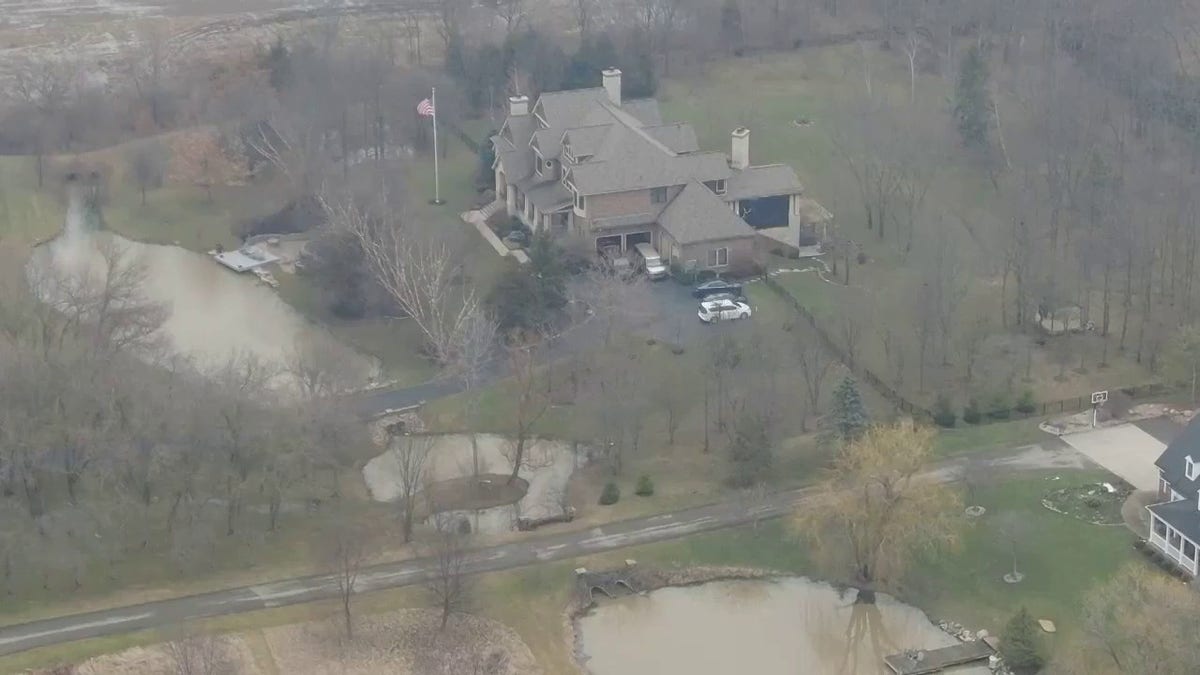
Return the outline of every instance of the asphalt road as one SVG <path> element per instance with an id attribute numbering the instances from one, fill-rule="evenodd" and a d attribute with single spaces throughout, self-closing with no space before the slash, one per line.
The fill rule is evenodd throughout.
<path id="1" fill-rule="evenodd" d="M 340 597 L 335 575 L 327 575 L 293 579 L 8 626 L 0 628 L 0 656 L 58 643 L 161 627 L 197 619 L 226 615 Z M 750 523 L 757 519 L 775 518 L 789 511 L 806 493 L 806 489 L 773 494 L 754 506 L 739 501 L 722 503 L 671 513 L 612 523 L 585 531 L 544 537 L 470 551 L 465 568 L 471 574 L 498 571 L 660 541 Z M 429 557 L 366 568 L 360 572 L 354 589 L 358 593 L 425 583 L 436 574 L 437 562 Z"/>
<path id="2" fill-rule="evenodd" d="M 288 580 L 0 627 L 0 656 L 58 643 L 167 626 L 190 620 L 226 615 L 339 597 L 336 575 L 322 575 Z M 528 539 L 513 543 L 471 550 L 464 569 L 473 574 L 498 571 L 683 537 L 781 516 L 796 508 L 812 493 L 810 488 L 775 493 L 753 503 L 738 499 L 674 512 L 607 524 L 587 530 Z M 937 482 L 955 482 L 967 466 L 987 467 L 993 472 L 1081 468 L 1087 463 L 1083 456 L 1057 442 L 1051 449 L 1037 444 L 1020 448 L 1009 454 L 980 458 L 967 456 L 945 462 L 923 476 Z M 420 558 L 361 569 L 355 588 L 359 593 L 426 583 L 436 574 L 437 564 L 433 558 Z"/>

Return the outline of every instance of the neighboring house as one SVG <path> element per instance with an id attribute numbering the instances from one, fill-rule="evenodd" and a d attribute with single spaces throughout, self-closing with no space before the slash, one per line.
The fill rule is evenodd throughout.
<path id="1" fill-rule="evenodd" d="M 654 245 L 667 262 L 688 269 L 744 268 L 754 263 L 757 233 L 769 229 L 800 230 L 812 208 L 793 169 L 783 165 L 751 166 L 749 129 L 734 130 L 730 154 L 700 151 L 695 130 L 688 124 L 664 124 L 656 99 L 621 100 L 621 70 L 609 69 L 602 72 L 602 88 L 542 93 L 531 109 L 528 97 L 511 97 L 509 116 L 492 141 L 496 151 L 496 193 L 510 216 L 518 217 L 532 229 L 574 234 L 594 240 L 597 250 L 616 246 L 623 252 L 644 241 Z"/>
<path id="2" fill-rule="evenodd" d="M 1193 420 L 1179 437 L 1169 445 L 1156 462 L 1159 472 L 1159 498 L 1165 501 L 1147 507 L 1151 523 L 1149 543 L 1182 570 L 1195 577 L 1200 569 L 1200 415 Z"/>

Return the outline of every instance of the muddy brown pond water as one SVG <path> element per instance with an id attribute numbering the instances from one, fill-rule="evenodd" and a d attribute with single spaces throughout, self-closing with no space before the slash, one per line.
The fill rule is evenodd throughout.
<path id="1" fill-rule="evenodd" d="M 309 322 L 250 274 L 239 275 L 223 267 L 208 256 L 178 247 L 138 243 L 102 230 L 100 214 L 86 205 L 82 187 L 70 190 L 66 223 L 62 235 L 36 249 L 30 261 L 30 276 L 42 300 L 54 304 L 62 292 L 76 284 L 94 285 L 102 283 L 105 274 L 103 248 L 110 245 L 120 248 L 124 261 L 142 266 L 145 277 L 141 292 L 144 300 L 162 304 L 170 312 L 160 331 L 169 352 L 189 359 L 202 372 L 219 368 L 236 356 L 251 356 L 280 374 L 272 380 L 277 388 L 286 387 L 291 378 L 284 373 L 300 344 L 320 345 L 323 353 L 337 355 L 337 366 L 350 372 L 346 379 L 364 384 L 379 371 L 375 362 L 340 343 L 322 328 Z"/>
<path id="2" fill-rule="evenodd" d="M 734 673 L 761 675 L 877 675 L 888 672 L 882 657 L 911 648 L 933 648 L 957 644 L 957 640 L 937 628 L 922 611 L 880 594 L 874 604 L 855 604 L 853 589 L 843 594 L 827 584 L 799 577 L 771 581 L 745 580 L 712 582 L 696 586 L 663 588 L 644 595 L 601 600 L 593 610 L 579 619 L 580 645 L 588 671 L 594 675 L 727 675 Z M 990 671 L 982 665 L 946 670 L 956 675 L 987 675 Z"/>

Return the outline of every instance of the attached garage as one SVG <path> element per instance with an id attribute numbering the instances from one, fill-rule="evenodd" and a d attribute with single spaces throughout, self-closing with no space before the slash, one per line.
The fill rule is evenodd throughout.
<path id="1" fill-rule="evenodd" d="M 596 238 L 596 247 L 598 253 L 608 248 L 613 247 L 623 250 L 622 245 L 622 235 L 611 235 Z"/>

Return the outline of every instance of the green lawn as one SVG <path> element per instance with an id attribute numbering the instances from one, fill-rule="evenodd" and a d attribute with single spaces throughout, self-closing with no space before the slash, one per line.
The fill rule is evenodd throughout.
<path id="1" fill-rule="evenodd" d="M 34 158 L 9 156 L 0 158 L 0 241 L 26 246 L 51 238 L 62 228 L 65 213 L 62 202 L 48 186 L 39 191 L 36 184 L 36 167 Z"/>
<path id="2" fill-rule="evenodd" d="M 966 454 L 977 454 L 1041 442 L 1050 441 L 1059 442 L 1053 437 L 1037 428 L 1043 418 L 1026 419 L 973 426 L 965 424 L 960 419 L 957 427 L 948 429 L 940 429 L 934 441 L 934 455 L 941 457 L 949 457 Z"/>
<path id="3" fill-rule="evenodd" d="M 199 252 L 206 252 L 220 245 L 228 249 L 237 248 L 239 242 L 233 231 L 236 226 L 246 221 L 267 216 L 283 207 L 283 201 L 277 191 L 266 185 L 228 186 L 214 186 L 211 198 L 203 188 L 192 186 L 170 186 L 148 191 L 146 204 L 142 205 L 140 192 L 133 186 L 117 184 L 109 190 L 104 208 L 105 223 L 108 228 L 126 237 L 149 243 L 178 245 Z"/>

